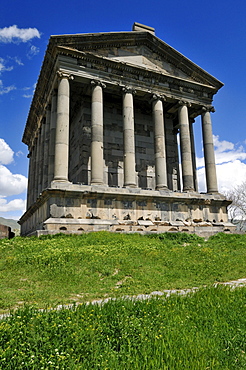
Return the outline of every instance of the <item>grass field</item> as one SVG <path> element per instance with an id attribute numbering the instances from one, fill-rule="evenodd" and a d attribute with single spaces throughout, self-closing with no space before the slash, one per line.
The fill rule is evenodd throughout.
<path id="1" fill-rule="evenodd" d="M 246 235 L 233 235 L 217 234 L 206 241 L 198 236 L 185 234 L 168 234 L 144 236 L 136 234 L 130 235 L 101 232 L 75 236 L 58 235 L 54 237 L 30 238 L 17 238 L 0 241 L 0 303 L 1 313 L 18 308 L 10 317 L 0 321 L 0 369 L 143 369 L 205 369 L 218 369 L 225 370 L 246 368 L 246 288 L 231 289 L 222 286 L 214 287 L 213 283 L 243 278 L 246 274 Z M 48 308 L 61 304 L 90 301 L 96 298 L 119 297 L 173 288 L 204 287 L 197 292 L 186 296 L 173 295 L 168 298 L 155 298 L 145 301 L 136 301 L 117 299 L 101 306 L 82 304 L 70 310 L 49 311 Z M 42 313 L 38 308 L 46 308 Z"/>
<path id="2" fill-rule="evenodd" d="M 224 286 L 203 289 L 190 296 L 171 296 L 167 299 L 153 299 L 146 301 L 117 300 L 109 302 L 102 306 L 94 305 L 85 306 L 84 304 L 73 310 L 68 310 L 41 312 L 28 307 L 18 310 L 14 315 L 0 323 L 0 369 L 7 369 L 99 369 L 103 370 L 162 369 L 179 370 L 190 369 L 197 370 L 214 369 L 229 370 L 246 368 L 246 288 L 238 288 L 232 291 Z"/>
<path id="3" fill-rule="evenodd" d="M 207 241 L 195 235 L 181 234 L 166 234 L 145 236 L 137 234 L 128 235 L 100 232 L 74 236 L 59 235 L 54 237 L 32 238 L 23 238 L 19 237 L 9 240 L 4 239 L 0 241 L 0 314 L 25 303 L 37 305 L 37 307 L 54 306 L 78 301 L 83 302 L 97 298 L 114 297 L 143 293 L 173 288 L 186 288 L 246 277 L 246 235 L 232 235 L 218 234 L 212 237 Z"/>

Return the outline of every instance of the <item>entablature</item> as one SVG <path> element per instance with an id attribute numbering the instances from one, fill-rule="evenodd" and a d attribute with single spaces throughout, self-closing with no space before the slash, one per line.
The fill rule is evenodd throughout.
<path id="1" fill-rule="evenodd" d="M 73 38 L 72 46 L 77 45 L 79 49 L 73 49 L 75 47 L 63 46 L 58 43 L 48 47 L 33 99 L 23 137 L 23 142 L 30 146 L 30 141 L 34 141 L 35 133 L 41 125 L 42 118 L 44 117 L 46 108 L 49 103 L 53 91 L 57 86 L 57 70 L 72 74 L 75 82 L 88 84 L 93 79 L 98 79 L 105 83 L 108 92 L 120 92 L 121 87 L 127 85 L 132 86 L 136 91 L 138 97 L 149 98 L 149 95 L 155 93 L 165 95 L 168 105 L 168 113 L 174 113 L 177 101 L 184 99 L 189 101 L 192 106 L 192 116 L 196 117 L 202 105 L 208 106 L 212 104 L 213 95 L 217 93 L 219 87 L 202 83 L 190 78 L 185 78 L 149 68 L 148 66 L 132 64 L 125 61 L 120 61 L 100 55 L 96 55 L 92 52 L 79 50 L 80 46 L 75 43 Z M 145 32 L 138 32 L 138 39 L 139 45 L 144 45 L 143 41 L 157 43 L 161 41 L 152 35 L 145 35 Z M 165 44 L 166 50 L 172 49 L 170 52 L 174 58 L 173 49 Z M 186 58 L 177 52 L 176 58 Z M 133 41 L 131 38 L 130 45 L 136 45 Z M 211 81 L 218 81 L 211 76 Z M 195 68 L 193 75 L 197 72 Z M 148 39 L 153 36 L 155 39 Z M 112 39 L 109 44 L 112 46 Z M 106 47 L 106 43 L 101 43 Z"/>

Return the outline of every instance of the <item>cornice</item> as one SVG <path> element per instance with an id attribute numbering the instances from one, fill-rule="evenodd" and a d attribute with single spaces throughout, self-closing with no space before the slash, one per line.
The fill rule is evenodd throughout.
<path id="1" fill-rule="evenodd" d="M 145 66 L 132 64 L 128 62 L 111 59 L 103 56 L 95 55 L 94 53 L 78 51 L 78 50 L 62 46 L 58 46 L 57 49 L 57 55 L 71 56 L 85 62 L 92 62 L 99 65 L 103 65 L 114 69 L 133 73 L 134 75 L 141 76 L 153 76 L 157 81 L 161 79 L 168 82 L 174 82 L 185 85 L 190 87 L 192 93 L 191 85 L 194 88 L 203 87 L 211 90 L 214 94 L 218 91 L 215 86 L 199 82 L 195 80 L 182 78 L 182 77 L 175 76 L 160 70 L 154 70 Z"/>
<path id="2" fill-rule="evenodd" d="M 163 57 L 169 62 L 176 66 L 185 73 L 191 76 L 195 79 L 199 80 L 198 77 L 208 81 L 210 85 L 214 85 L 218 89 L 222 87 L 223 83 L 217 79 L 172 47 L 156 36 L 148 32 L 113 32 L 105 33 L 83 34 L 71 35 L 51 36 L 50 41 L 50 46 L 61 46 L 61 45 L 73 48 L 82 51 L 88 51 L 103 48 L 130 46 L 139 46 L 143 45 L 147 46 L 155 53 Z"/>
<path id="3" fill-rule="evenodd" d="M 200 91 L 204 91 L 208 93 L 207 102 L 212 101 L 212 97 L 223 84 L 203 70 L 181 54 L 158 38 L 148 32 L 130 32 L 125 32 L 90 34 L 51 36 L 43 62 L 39 76 L 37 85 L 29 112 L 27 122 L 23 136 L 23 142 L 31 147 L 30 139 L 35 136 L 34 134 L 41 125 L 41 120 L 50 96 L 55 86 L 57 69 L 57 61 L 59 55 L 68 56 L 77 59 L 77 65 L 84 67 L 87 63 L 91 63 L 94 69 L 100 72 L 102 68 L 106 68 L 113 78 L 115 72 L 115 77 L 127 78 L 126 85 L 134 76 L 135 84 L 140 87 L 145 85 L 145 80 L 150 80 L 154 90 L 158 92 L 158 86 L 169 83 L 170 89 L 173 93 L 175 98 L 182 99 L 183 95 L 187 93 L 194 96 Z M 134 65 L 126 62 L 113 60 L 106 57 L 97 55 L 90 51 L 98 48 L 121 47 L 124 46 L 146 46 L 153 50 L 153 52 L 161 56 L 165 55 L 165 59 L 176 66 L 190 76 L 192 80 L 182 78 L 174 76 L 142 66 Z M 202 83 L 199 79 L 203 79 L 209 83 Z M 199 74 L 199 78 L 195 77 Z"/>

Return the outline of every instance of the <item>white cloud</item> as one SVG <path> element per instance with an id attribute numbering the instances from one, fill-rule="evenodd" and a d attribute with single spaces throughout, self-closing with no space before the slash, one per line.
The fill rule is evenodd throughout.
<path id="1" fill-rule="evenodd" d="M 237 146 L 231 142 L 229 142 L 224 140 L 220 141 L 218 136 L 214 136 L 215 157 L 216 165 L 216 170 L 217 174 L 218 184 L 219 191 L 223 193 L 228 191 L 237 185 L 241 184 L 242 182 L 246 180 L 246 164 L 244 161 L 246 158 L 246 148 L 243 147 L 243 145 Z M 204 165 L 204 158 L 196 158 L 198 170 L 197 171 L 199 190 L 201 192 L 206 192 L 205 170 Z"/>
<path id="2" fill-rule="evenodd" d="M 4 59 L 0 57 L 0 75 L 2 72 L 9 71 L 13 70 L 14 67 L 13 66 L 7 67 L 6 67 L 5 63 L 6 65 L 6 61 Z"/>
<path id="3" fill-rule="evenodd" d="M 246 180 L 246 163 L 242 162 L 239 160 L 235 160 L 230 162 L 217 165 L 216 168 L 217 172 L 218 182 L 219 189 L 221 193 L 227 192 L 236 186 L 241 184 L 242 182 Z"/>
<path id="4" fill-rule="evenodd" d="M 20 174 L 12 174 L 11 171 L 4 166 L 0 164 L 0 197 L 4 197 L 14 195 L 20 194 L 26 191 L 27 185 L 27 178 L 24 176 Z"/>
<path id="5" fill-rule="evenodd" d="M 23 62 L 17 57 L 14 57 L 13 60 L 19 65 L 23 66 L 24 64 L 25 63 L 21 63 Z"/>
<path id="6" fill-rule="evenodd" d="M 12 149 L 9 146 L 4 140 L 5 139 L 0 138 L 0 164 L 6 165 L 11 163 L 13 161 L 13 157 L 14 153 Z"/>
<path id="7" fill-rule="evenodd" d="M 17 88 L 13 85 L 9 86 L 5 87 L 4 88 L 3 83 L 1 79 L 0 82 L 0 95 L 6 94 L 10 92 L 11 91 L 15 90 Z"/>
<path id="8" fill-rule="evenodd" d="M 0 198 L 0 212 L 7 212 L 20 211 L 23 213 L 25 212 L 26 206 L 26 201 L 22 199 L 15 199 L 8 202 L 7 201 L 6 199 Z"/>
<path id="9" fill-rule="evenodd" d="M 9 217 L 14 217 L 18 218 L 18 212 L 24 213 L 25 209 L 25 200 L 21 199 L 13 199 L 9 201 L 6 197 L 15 195 L 20 194 L 26 191 L 27 187 L 27 178 L 20 174 L 12 174 L 10 170 L 5 166 L 13 162 L 14 158 L 14 153 L 13 151 L 5 141 L 4 139 L 0 138 L 0 213 L 13 212 Z M 24 154 L 20 151 L 15 154 L 18 157 Z"/>
<path id="10" fill-rule="evenodd" d="M 19 151 L 14 154 L 18 157 L 24 156 L 23 155 L 25 154 L 21 151 Z"/>
<path id="11" fill-rule="evenodd" d="M 32 89 L 32 93 L 27 93 L 22 95 L 22 97 L 27 98 L 32 98 L 36 87 L 36 83 L 31 87 L 26 87 L 22 89 L 25 91 L 27 91 Z"/>
<path id="12" fill-rule="evenodd" d="M 38 54 L 40 50 L 39 48 L 33 45 L 30 47 L 30 49 L 27 54 L 27 57 L 30 59 L 34 56 Z"/>
<path id="13" fill-rule="evenodd" d="M 217 153 L 224 152 L 229 150 L 233 150 L 234 148 L 234 144 L 230 142 L 224 140 L 220 141 L 219 139 L 219 135 L 213 135 L 213 142 L 216 149 Z"/>
<path id="14" fill-rule="evenodd" d="M 10 43 L 12 42 L 16 43 L 21 42 L 26 42 L 36 37 L 40 38 L 41 35 L 39 31 L 35 28 L 18 28 L 18 26 L 14 25 L 13 26 L 7 27 L 0 29 L 0 42 L 6 43 Z"/>
<path id="15" fill-rule="evenodd" d="M 27 95 L 29 94 L 23 94 L 22 97 L 27 98 L 32 98 L 33 95 L 31 94 Z"/>

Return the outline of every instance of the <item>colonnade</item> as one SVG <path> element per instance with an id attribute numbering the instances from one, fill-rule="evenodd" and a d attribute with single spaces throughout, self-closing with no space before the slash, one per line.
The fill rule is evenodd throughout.
<path id="1" fill-rule="evenodd" d="M 69 150 L 69 121 L 70 87 L 69 80 L 74 78 L 69 74 L 58 72 L 58 90 L 52 95 L 51 104 L 47 108 L 45 122 L 41 125 L 30 154 L 28 196 L 28 207 L 34 202 L 44 188 L 49 187 L 52 182 L 68 182 Z M 91 104 L 91 184 L 99 185 L 104 183 L 103 148 L 103 89 L 107 86 L 98 80 L 94 80 L 90 82 L 92 87 Z M 125 86 L 122 91 L 123 125 L 123 147 L 124 181 L 124 187 L 136 187 L 135 159 L 134 112 L 134 89 Z M 179 101 L 178 116 L 180 135 L 180 147 L 183 187 L 183 191 L 196 191 L 194 172 L 194 145 L 188 111 L 189 105 L 186 101 Z M 165 139 L 165 127 L 163 107 L 164 96 L 155 93 L 152 97 L 152 109 L 154 129 L 154 142 L 156 189 L 168 189 Z M 218 193 L 211 120 L 210 110 L 204 107 L 201 114 L 207 190 L 208 193 Z"/>

